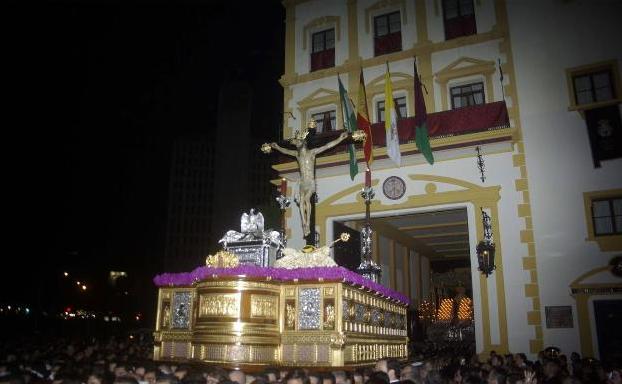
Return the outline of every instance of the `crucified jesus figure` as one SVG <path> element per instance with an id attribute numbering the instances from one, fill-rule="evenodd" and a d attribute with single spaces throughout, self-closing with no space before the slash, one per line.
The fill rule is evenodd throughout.
<path id="1" fill-rule="evenodd" d="M 312 203 L 311 200 L 316 190 L 315 176 L 314 173 L 316 156 L 321 153 L 331 149 L 350 136 L 349 132 L 344 132 L 337 138 L 317 148 L 308 148 L 306 138 L 308 134 L 308 128 L 303 132 L 297 132 L 294 138 L 288 140 L 297 147 L 294 151 L 280 146 L 276 143 L 264 144 L 261 149 L 265 153 L 270 153 L 272 149 L 289 156 L 295 157 L 298 163 L 300 176 L 299 187 L 299 205 L 304 236 L 308 236 L 311 232 L 310 224 Z M 361 139 L 361 135 L 354 134 L 353 137 L 356 141 Z M 314 120 L 308 124 L 310 128 L 314 128 Z"/>

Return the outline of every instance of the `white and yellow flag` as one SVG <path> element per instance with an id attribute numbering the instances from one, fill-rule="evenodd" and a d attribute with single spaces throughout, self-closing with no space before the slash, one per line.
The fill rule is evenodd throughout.
<path id="1" fill-rule="evenodd" d="M 391 79 L 388 64 L 387 62 L 387 68 L 385 76 L 385 120 L 386 142 L 387 155 L 396 163 L 398 167 L 401 165 L 401 157 L 397 124 L 397 116 L 392 91 Z"/>

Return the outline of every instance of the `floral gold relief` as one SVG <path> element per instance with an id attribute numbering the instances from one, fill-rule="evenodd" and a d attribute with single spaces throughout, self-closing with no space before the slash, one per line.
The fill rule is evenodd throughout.
<path id="1" fill-rule="evenodd" d="M 232 317 L 239 317 L 240 313 L 240 293 L 233 293 L 223 294 L 220 293 L 216 294 L 202 294 L 200 297 L 199 317 L 221 316 Z"/>
<path id="2" fill-rule="evenodd" d="M 292 301 L 286 304 L 285 318 L 286 322 L 286 328 L 289 329 L 294 329 L 295 327 L 296 315 L 296 308 Z"/>
<path id="3" fill-rule="evenodd" d="M 331 302 L 330 304 L 326 304 L 324 308 L 324 321 L 323 328 L 326 329 L 334 329 L 335 325 L 335 307 Z"/>

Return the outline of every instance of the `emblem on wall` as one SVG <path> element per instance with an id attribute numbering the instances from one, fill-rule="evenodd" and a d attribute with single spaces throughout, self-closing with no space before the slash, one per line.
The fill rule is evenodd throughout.
<path id="1" fill-rule="evenodd" d="M 397 200 L 404 196 L 406 190 L 406 186 L 405 182 L 402 178 L 395 176 L 389 176 L 384 182 L 382 188 L 384 195 L 388 198 L 393 200 Z"/>

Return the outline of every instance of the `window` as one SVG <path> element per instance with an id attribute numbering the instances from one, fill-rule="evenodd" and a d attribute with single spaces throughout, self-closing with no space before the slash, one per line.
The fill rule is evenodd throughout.
<path id="1" fill-rule="evenodd" d="M 479 82 L 460 86 L 451 87 L 450 91 L 451 97 L 452 109 L 471 106 L 474 105 L 480 105 L 485 103 L 484 87 L 483 82 Z"/>
<path id="2" fill-rule="evenodd" d="M 320 133 L 324 132 L 333 131 L 337 129 L 336 124 L 336 110 L 331 110 L 312 114 L 311 116 L 316 122 L 316 133 Z"/>
<path id="3" fill-rule="evenodd" d="M 398 97 L 394 98 L 394 102 L 397 115 L 397 119 L 399 120 L 407 116 L 406 97 L 404 96 L 402 97 Z M 376 105 L 377 119 L 378 122 L 385 122 L 385 102 L 383 99 L 382 101 L 378 101 Z"/>
<path id="4" fill-rule="evenodd" d="M 570 105 L 568 109 L 572 111 L 576 110 L 583 114 L 588 110 L 605 106 L 619 104 L 622 100 L 622 85 L 620 81 L 619 66 L 617 60 L 609 60 L 566 69 L 566 75 Z"/>
<path id="5" fill-rule="evenodd" d="M 443 0 L 443 9 L 444 19 L 445 37 L 447 41 L 458 37 L 472 35 L 477 33 L 474 10 L 473 0 Z"/>
<path id="6" fill-rule="evenodd" d="M 597 242 L 601 251 L 622 251 L 622 189 L 613 189 L 600 191 L 584 192 L 585 215 L 587 227 L 587 241 L 592 241 Z"/>
<path id="7" fill-rule="evenodd" d="M 311 71 L 314 71 L 335 66 L 335 29 L 329 29 L 315 33 L 312 36 Z"/>
<path id="8" fill-rule="evenodd" d="M 401 26 L 400 11 L 374 17 L 374 50 L 375 56 L 378 56 L 394 52 L 401 51 L 402 47 L 401 34 Z"/>
<path id="9" fill-rule="evenodd" d="M 573 76 L 573 81 L 576 105 L 593 103 L 603 101 L 611 100 L 615 98 L 615 94 L 613 84 L 611 71 L 607 70 L 603 70 L 597 72 L 587 73 Z"/>
<path id="10" fill-rule="evenodd" d="M 592 216 L 594 232 L 595 236 L 622 234 L 622 196 L 614 197 L 615 198 L 596 200 L 592 200 Z"/>

